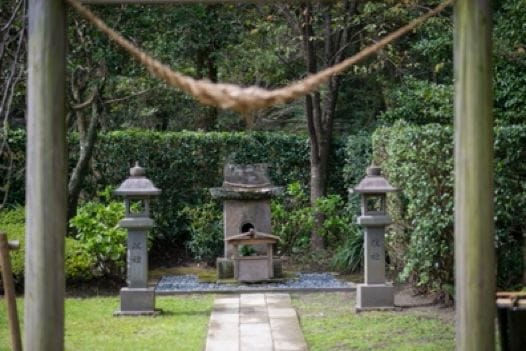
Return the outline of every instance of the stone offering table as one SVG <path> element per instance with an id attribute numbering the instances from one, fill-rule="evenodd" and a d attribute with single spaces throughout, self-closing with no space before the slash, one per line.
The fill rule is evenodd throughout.
<path id="1" fill-rule="evenodd" d="M 273 245 L 277 243 L 279 239 L 279 237 L 273 235 L 257 232 L 252 229 L 248 232 L 230 237 L 226 241 L 233 246 L 234 258 L 234 278 L 239 281 L 246 282 L 252 282 L 268 280 L 274 277 L 273 260 Z M 266 255 L 246 256 L 239 256 L 239 245 L 266 245 Z"/>

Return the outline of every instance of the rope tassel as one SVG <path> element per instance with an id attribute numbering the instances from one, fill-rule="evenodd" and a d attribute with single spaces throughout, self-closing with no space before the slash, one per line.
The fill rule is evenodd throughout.
<path id="1" fill-rule="evenodd" d="M 175 71 L 143 51 L 110 27 L 77 0 L 64 0 L 81 15 L 134 57 L 138 61 L 145 66 L 152 75 L 196 98 L 200 103 L 211 106 L 235 111 L 245 115 L 276 105 L 288 103 L 315 91 L 333 75 L 341 74 L 345 70 L 383 48 L 390 43 L 414 29 L 431 17 L 436 15 L 454 2 L 454 0 L 446 0 L 435 8 L 373 44 L 365 48 L 356 54 L 339 63 L 282 88 L 271 90 L 264 89 L 256 86 L 244 87 L 235 84 L 215 83 L 205 80 L 197 80 Z"/>

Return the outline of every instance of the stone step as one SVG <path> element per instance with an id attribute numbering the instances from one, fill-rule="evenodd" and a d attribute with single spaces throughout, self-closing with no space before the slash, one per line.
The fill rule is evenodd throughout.
<path id="1" fill-rule="evenodd" d="M 296 311 L 292 308 L 290 295 L 285 293 L 256 293 L 254 294 L 247 294 L 223 296 L 216 297 L 213 310 L 210 318 L 206 346 L 206 351 L 304 351 L 308 350 L 297 316 Z"/>

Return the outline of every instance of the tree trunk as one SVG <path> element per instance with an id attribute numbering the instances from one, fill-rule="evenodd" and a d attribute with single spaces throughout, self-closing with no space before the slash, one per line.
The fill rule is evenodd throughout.
<path id="1" fill-rule="evenodd" d="M 212 82 L 218 82 L 218 72 L 217 65 L 212 55 L 215 49 L 212 44 L 207 48 L 199 51 L 196 60 L 196 70 L 199 78 L 206 78 Z M 215 107 L 203 106 L 196 122 L 196 127 L 204 131 L 209 131 L 215 128 L 218 117 L 218 109 Z"/>
<path id="2" fill-rule="evenodd" d="M 91 117 L 89 126 L 84 139 L 83 138 L 79 141 L 80 147 L 79 158 L 69 180 L 68 187 L 68 219 L 70 219 L 76 215 L 76 212 L 80 194 L 82 189 L 82 184 L 89 170 L 89 163 L 91 159 L 96 141 L 99 116 L 99 112 L 97 109 L 97 105 L 95 102 L 91 104 Z M 83 114 L 78 111 L 77 113 Z"/>
<path id="3" fill-rule="evenodd" d="M 305 112 L 310 140 L 310 160 L 311 166 L 310 177 L 310 200 L 313 208 L 319 198 L 327 195 L 327 184 L 328 162 L 332 137 L 333 123 L 340 83 L 340 79 L 337 75 L 329 80 L 327 88 L 323 93 L 316 92 L 306 96 L 305 101 Z M 303 9 L 300 25 L 302 34 L 305 63 L 309 74 L 316 73 L 318 69 L 318 59 L 328 66 L 340 62 L 344 59 L 344 49 L 348 44 L 348 27 L 336 30 L 332 26 L 331 4 L 323 5 L 320 9 L 322 19 L 323 47 L 321 60 L 318 56 L 315 43 L 315 33 L 313 25 L 312 6 L 308 3 Z M 319 234 L 325 218 L 322 213 L 315 213 L 314 229 L 311 235 L 311 248 L 315 251 L 324 249 L 324 240 Z M 356 9 L 356 2 L 346 2 L 346 18 L 350 18 Z"/>

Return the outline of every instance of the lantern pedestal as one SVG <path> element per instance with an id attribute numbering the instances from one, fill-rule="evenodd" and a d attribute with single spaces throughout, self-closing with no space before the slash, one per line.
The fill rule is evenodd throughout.
<path id="1" fill-rule="evenodd" d="M 390 310 L 394 309 L 394 290 L 392 285 L 386 284 L 358 284 L 356 292 L 356 305 L 355 309 L 357 312 L 371 310 Z"/>
<path id="2" fill-rule="evenodd" d="M 155 292 L 153 287 L 149 288 L 121 288 L 120 293 L 120 310 L 114 311 L 114 316 L 131 316 L 156 315 L 160 314 L 160 311 L 155 309 Z"/>
<path id="3" fill-rule="evenodd" d="M 357 285 L 356 311 L 361 311 L 373 309 L 394 309 L 394 293 L 393 286 L 385 283 L 385 247 L 384 238 L 386 226 L 392 223 L 390 217 L 385 215 L 366 216 L 358 217 L 358 224 L 364 227 L 364 284 Z"/>

